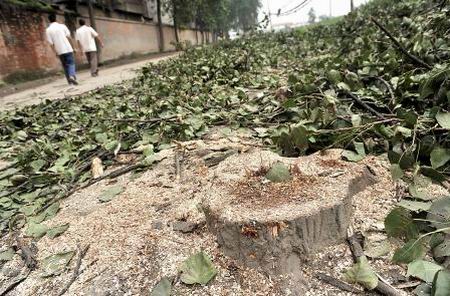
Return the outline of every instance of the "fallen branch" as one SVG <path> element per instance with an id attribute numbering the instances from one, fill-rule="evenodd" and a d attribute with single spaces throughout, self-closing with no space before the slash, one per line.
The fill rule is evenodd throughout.
<path id="1" fill-rule="evenodd" d="M 79 275 L 80 273 L 80 269 L 82 261 L 82 260 L 86 254 L 89 248 L 89 245 L 88 245 L 82 249 L 81 249 L 79 245 L 77 245 L 78 255 L 78 257 L 76 265 L 73 272 L 72 276 L 69 281 L 66 285 L 61 291 L 58 295 L 58 296 L 62 296 L 63 295 L 68 291 L 70 287 L 75 281 Z"/>
<path id="2" fill-rule="evenodd" d="M 386 119 L 385 115 L 382 114 L 377 111 L 371 107 L 366 103 L 363 101 L 356 95 L 349 91 L 346 91 L 346 94 L 349 96 L 361 106 L 376 116 L 381 119 Z"/>
<path id="3" fill-rule="evenodd" d="M 407 295 L 404 292 L 394 288 L 394 287 L 389 284 L 382 278 L 377 274 L 378 278 L 379 278 L 378 283 L 374 290 L 382 294 L 382 295 L 391 296 L 403 296 Z M 356 233 L 347 238 L 351 251 L 353 255 L 355 263 L 361 257 L 365 257 L 365 255 L 359 239 L 360 234 Z"/>
<path id="4" fill-rule="evenodd" d="M 347 283 L 323 273 L 317 273 L 316 276 L 321 281 L 337 288 L 344 291 L 359 294 L 363 292 L 363 291 L 354 287 Z"/>
<path id="5" fill-rule="evenodd" d="M 416 64 L 430 70 L 432 69 L 432 67 L 422 60 L 416 56 L 408 52 L 408 50 L 402 46 L 400 42 L 380 23 L 373 17 L 371 17 L 371 21 L 380 29 L 385 33 L 394 44 L 397 48 L 399 50 Z"/>

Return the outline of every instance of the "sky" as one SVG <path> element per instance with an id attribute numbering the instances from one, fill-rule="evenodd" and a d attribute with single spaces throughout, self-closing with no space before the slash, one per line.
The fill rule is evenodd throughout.
<path id="1" fill-rule="evenodd" d="M 295 13 L 287 16 L 283 16 L 279 17 L 275 15 L 272 15 L 272 21 L 273 25 L 288 23 L 303 23 L 308 21 L 308 13 L 311 8 L 314 8 L 317 17 L 321 15 L 330 15 L 330 1 L 331 3 L 332 16 L 346 15 L 350 10 L 350 0 L 311 0 L 309 4 L 302 9 Z M 303 0 L 262 0 L 263 6 L 260 12 L 266 12 L 270 11 L 275 14 L 277 13 L 279 8 L 283 12 L 295 7 L 299 4 L 303 2 Z M 367 2 L 368 0 L 354 0 L 355 7 Z"/>

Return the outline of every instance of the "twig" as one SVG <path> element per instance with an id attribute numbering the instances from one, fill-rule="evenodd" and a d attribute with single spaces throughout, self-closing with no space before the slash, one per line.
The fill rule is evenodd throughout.
<path id="1" fill-rule="evenodd" d="M 349 245 L 353 255 L 355 263 L 360 257 L 365 257 L 363 249 L 360 242 L 359 236 L 361 236 L 361 234 L 355 233 L 347 238 Z M 405 294 L 401 291 L 395 288 L 389 284 L 382 278 L 378 275 L 377 275 L 379 279 L 378 284 L 374 289 L 383 295 L 392 296 L 405 296 Z"/>
<path id="2" fill-rule="evenodd" d="M 176 180 L 179 180 L 181 177 L 181 171 L 180 158 L 178 148 L 177 150 L 176 148 L 174 157 L 175 161 L 175 170 Z"/>
<path id="3" fill-rule="evenodd" d="M 387 89 L 389 93 L 391 98 L 390 103 L 391 106 L 394 106 L 396 100 L 395 99 L 395 95 L 393 90 L 390 84 L 386 80 L 381 77 L 375 76 L 371 76 L 378 80 L 382 83 L 384 84 Z"/>
<path id="4" fill-rule="evenodd" d="M 397 48 L 399 50 L 416 64 L 421 66 L 431 71 L 432 67 L 422 60 L 416 56 L 408 52 L 408 50 L 402 46 L 400 42 L 380 23 L 373 17 L 370 17 L 371 21 L 380 29 L 385 33 L 394 44 Z"/>
<path id="5" fill-rule="evenodd" d="M 361 106 L 363 107 L 371 113 L 381 119 L 386 119 L 386 117 L 382 114 L 377 111 L 371 107 L 363 101 L 356 95 L 349 91 L 346 91 L 346 94 L 349 96 Z"/>
<path id="6" fill-rule="evenodd" d="M 70 287 L 75 281 L 79 275 L 80 273 L 80 269 L 82 261 L 82 260 L 86 254 L 90 246 L 89 243 L 87 246 L 82 249 L 81 248 L 78 244 L 77 247 L 78 253 L 78 257 L 76 265 L 73 273 L 72 276 L 69 281 L 66 285 L 61 291 L 58 295 L 58 296 L 62 296 L 63 295 L 68 291 Z"/>
<path id="7" fill-rule="evenodd" d="M 0 296 L 4 296 L 9 295 L 7 294 L 16 288 L 16 287 L 26 279 L 31 272 L 32 271 L 28 269 L 28 271 L 23 276 L 18 279 L 14 281 L 2 291 L 0 291 Z M 3 288 L 2 286 L 1 288 Z"/>
<path id="8" fill-rule="evenodd" d="M 173 120 L 174 119 L 178 117 L 176 116 L 171 116 L 166 118 L 155 117 L 157 118 L 144 119 L 126 118 L 121 119 L 119 118 L 107 118 L 106 120 L 117 122 L 122 122 L 126 123 L 128 122 L 147 123 L 157 123 L 157 122 Z"/>
<path id="9" fill-rule="evenodd" d="M 323 273 L 318 273 L 317 272 L 316 277 L 323 282 L 345 291 L 358 294 L 362 293 L 363 291 L 356 288 L 352 286 L 347 283 Z"/>
<path id="10" fill-rule="evenodd" d="M 313 133 L 316 133 L 314 134 L 334 133 L 339 133 L 347 131 L 357 130 L 361 129 L 363 130 L 369 128 L 371 128 L 376 125 L 381 124 L 395 122 L 400 121 L 400 119 L 396 118 L 390 118 L 392 119 L 387 119 L 371 122 L 364 125 L 352 127 L 348 127 L 332 129 L 320 129 Z"/>

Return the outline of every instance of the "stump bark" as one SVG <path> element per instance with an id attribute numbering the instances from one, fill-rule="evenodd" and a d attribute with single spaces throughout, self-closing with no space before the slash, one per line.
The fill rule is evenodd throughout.
<path id="1" fill-rule="evenodd" d="M 352 197 L 377 181 L 365 166 L 341 161 L 339 151 L 334 150 L 325 155 L 316 154 L 295 159 L 282 157 L 269 151 L 255 151 L 230 157 L 219 165 L 213 173 L 216 177 L 215 184 L 203 192 L 203 206 L 209 230 L 216 234 L 217 240 L 225 255 L 248 267 L 261 268 L 273 274 L 295 274 L 300 272 L 306 258 L 311 254 L 333 244 L 345 241 L 348 227 L 352 217 Z M 293 179 L 283 184 L 273 184 L 264 179 L 264 173 L 272 164 L 280 161 L 288 165 L 293 173 Z"/>

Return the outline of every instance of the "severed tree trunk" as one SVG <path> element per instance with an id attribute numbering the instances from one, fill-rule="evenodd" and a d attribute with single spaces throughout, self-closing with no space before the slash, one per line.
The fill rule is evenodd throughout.
<path id="1" fill-rule="evenodd" d="M 157 0 L 157 18 L 158 24 L 159 40 L 159 51 L 162 52 L 164 51 L 164 37 L 162 20 L 161 7 L 161 0 Z"/>

